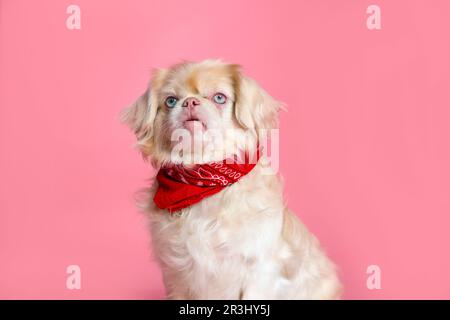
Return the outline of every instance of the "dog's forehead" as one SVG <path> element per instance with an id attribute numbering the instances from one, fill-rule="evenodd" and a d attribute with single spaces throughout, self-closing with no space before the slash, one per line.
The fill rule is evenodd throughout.
<path id="1" fill-rule="evenodd" d="M 229 65 L 224 64 L 212 65 L 191 64 L 187 65 L 179 66 L 171 71 L 165 86 L 179 92 L 182 91 L 189 93 L 200 94 L 205 94 L 212 90 L 223 90 L 229 93 L 233 90 L 235 76 L 234 71 Z"/>

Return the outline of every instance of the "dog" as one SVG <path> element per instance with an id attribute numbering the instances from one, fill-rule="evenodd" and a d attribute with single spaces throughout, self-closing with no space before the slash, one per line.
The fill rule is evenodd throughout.
<path id="1" fill-rule="evenodd" d="M 145 158 L 149 158 L 158 173 L 151 187 L 144 192 L 143 209 L 149 217 L 154 255 L 161 266 L 168 299 L 339 299 L 342 289 L 334 264 L 327 258 L 318 241 L 285 205 L 280 177 L 270 165 L 261 142 L 261 132 L 278 129 L 278 111 L 284 106 L 260 87 L 256 81 L 246 76 L 238 65 L 225 63 L 220 60 L 207 60 L 199 62 L 183 62 L 164 69 L 155 69 L 147 91 L 122 113 L 122 119 L 136 135 L 138 148 Z M 208 130 L 215 133 L 206 138 Z M 238 165 L 236 159 L 245 160 Z M 250 164 L 250 154 L 255 161 Z"/>

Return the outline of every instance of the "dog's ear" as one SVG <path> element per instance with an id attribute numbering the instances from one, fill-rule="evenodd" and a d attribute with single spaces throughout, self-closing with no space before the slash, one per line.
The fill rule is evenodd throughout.
<path id="1" fill-rule="evenodd" d="M 277 101 L 273 98 L 254 80 L 240 73 L 236 78 L 236 89 L 235 116 L 239 124 L 245 129 L 252 129 L 256 130 L 265 129 L 274 129 L 278 128 L 278 111 L 283 107 L 283 103 Z"/>
<path id="2" fill-rule="evenodd" d="M 121 121 L 129 126 L 130 128 L 135 134 L 138 140 L 142 139 L 143 137 L 151 134 L 153 121 L 156 115 L 156 109 L 151 102 L 150 89 L 147 89 L 144 94 L 143 94 L 130 106 L 123 110 L 121 114 Z"/>
<path id="3" fill-rule="evenodd" d="M 130 106 L 123 110 L 120 117 L 122 122 L 128 125 L 135 134 L 137 139 L 137 144 L 139 148 L 145 155 L 149 155 L 152 144 L 153 146 L 154 128 L 154 124 L 159 107 L 158 104 L 157 92 L 165 73 L 165 70 L 156 70 L 154 74 L 147 90 Z"/>

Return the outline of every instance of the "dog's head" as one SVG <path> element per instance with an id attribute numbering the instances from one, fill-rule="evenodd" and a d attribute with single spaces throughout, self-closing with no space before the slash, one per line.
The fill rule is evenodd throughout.
<path id="1" fill-rule="evenodd" d="M 156 165 L 166 162 L 200 163 L 223 159 L 232 150 L 253 148 L 257 143 L 262 129 L 275 129 L 278 125 L 278 110 L 281 105 L 270 96 L 253 80 L 243 75 L 239 66 L 215 60 L 207 60 L 199 63 L 186 62 L 175 65 L 167 69 L 155 71 L 147 91 L 131 106 L 124 111 L 122 118 L 132 129 L 137 136 L 138 146 L 145 157 L 150 157 Z"/>

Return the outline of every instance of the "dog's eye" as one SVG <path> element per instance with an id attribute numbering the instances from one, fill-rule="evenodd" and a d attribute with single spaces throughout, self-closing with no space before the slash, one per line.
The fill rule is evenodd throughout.
<path id="1" fill-rule="evenodd" d="M 165 105 L 169 108 L 172 108 L 177 104 L 178 100 L 176 97 L 170 96 L 168 97 L 167 97 L 165 101 Z"/>
<path id="2" fill-rule="evenodd" d="M 216 93 L 213 97 L 213 101 L 218 104 L 224 104 L 226 102 L 227 98 L 224 94 L 220 93 Z"/>

